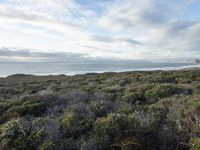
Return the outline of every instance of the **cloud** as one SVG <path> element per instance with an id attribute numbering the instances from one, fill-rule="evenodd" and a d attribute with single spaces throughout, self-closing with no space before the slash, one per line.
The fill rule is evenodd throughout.
<path id="1" fill-rule="evenodd" d="M 90 38 L 93 40 L 98 42 L 113 43 L 117 43 L 117 42 L 121 43 L 125 43 L 135 46 L 143 44 L 139 41 L 129 38 L 119 38 L 115 37 L 103 36 L 94 35 Z"/>
<path id="2" fill-rule="evenodd" d="M 84 34 L 81 27 L 75 24 L 65 21 L 60 21 L 56 19 L 40 16 L 36 14 L 27 14 L 23 12 L 19 12 L 18 10 L 15 10 L 7 8 L 1 8 L 0 6 L 0 16 L 1 18 L 0 23 L 5 25 L 10 23 L 17 24 L 26 24 L 33 25 L 29 28 L 35 27 L 33 26 L 38 27 L 49 30 L 52 30 L 63 33 L 71 33 L 71 29 L 72 30 L 79 34 Z"/>
<path id="3" fill-rule="evenodd" d="M 53 55 L 62 60 L 68 57 L 64 54 L 71 52 L 78 53 L 88 56 L 106 58 L 110 58 L 115 57 L 121 59 L 136 59 L 140 58 L 149 59 L 154 59 L 166 57 L 200 57 L 200 40 L 199 36 L 200 30 L 200 20 L 195 20 L 191 21 L 186 18 L 188 7 L 195 4 L 198 0 L 177 0 L 175 1 L 171 0 L 167 1 L 163 0 L 109 0 L 86 2 L 88 1 L 70 0 L 6 0 L 0 3 L 0 31 L 10 31 L 10 34 L 2 33 L 0 36 L 0 45 L 6 47 L 30 47 L 27 49 L 19 49 L 16 51 L 8 49 L 0 52 L 6 54 L 6 50 L 8 55 L 3 57 L 30 57 L 44 59 L 55 59 L 47 50 L 54 49 Z M 46 50 L 36 52 L 32 52 L 31 48 L 34 49 L 42 49 L 46 48 Z M 21 42 L 19 45 L 16 41 L 19 37 Z M 11 41 L 10 37 L 16 40 Z M 13 54 L 16 52 L 19 56 Z M 57 53 L 56 51 L 62 51 Z"/>
<path id="4" fill-rule="evenodd" d="M 34 50 L 25 49 L 11 48 L 0 48 L 0 58 L 3 58 L 4 60 L 15 61 L 24 61 L 22 60 L 29 61 L 34 61 L 38 60 L 45 61 L 78 61 L 89 60 L 88 55 L 79 53 L 73 53 L 55 52 L 41 52 Z"/>
<path id="5" fill-rule="evenodd" d="M 62 34 L 61 38 L 65 40 L 67 36 L 69 40 L 79 41 L 86 38 L 91 34 L 85 25 L 90 22 L 84 18 L 88 17 L 93 18 L 96 14 L 92 11 L 85 8 L 80 5 L 73 0 L 28 0 L 30 1 L 22 0 L 8 0 L 4 3 L 0 3 L 0 26 L 6 28 L 10 28 L 23 31 L 24 32 L 31 33 L 36 35 L 49 37 L 53 37 L 55 32 Z M 26 27 L 24 30 L 24 25 Z"/>
<path id="6" fill-rule="evenodd" d="M 192 4 L 195 4 L 196 1 L 179 1 L 149 0 L 130 0 L 120 1 L 116 0 L 113 4 L 111 10 L 109 6 L 99 20 L 98 24 L 110 30 L 114 33 L 118 33 L 122 34 L 125 33 L 129 36 L 135 39 L 139 39 L 139 41 L 143 44 L 139 44 L 136 48 L 132 49 L 129 53 L 134 55 L 133 51 L 138 51 L 134 54 L 142 58 L 155 59 L 162 57 L 200 57 L 200 39 L 198 35 L 200 30 L 199 25 L 200 25 L 200 21 L 191 21 L 184 19 L 185 9 Z"/>
<path id="7" fill-rule="evenodd" d="M 167 1 L 167 2 L 163 0 L 126 0 L 122 1 L 116 0 L 114 4 L 113 2 L 112 8 L 111 10 L 109 6 L 104 13 L 104 15 L 100 18 L 99 23 L 101 25 L 107 27 L 111 29 L 122 29 L 134 27 L 138 26 L 143 27 L 156 27 L 161 26 L 170 22 L 177 18 L 181 15 L 183 7 L 185 7 L 190 4 L 186 1 L 176 0 L 178 1 Z"/>
<path id="8" fill-rule="evenodd" d="M 179 55 L 183 55 L 187 51 L 192 53 L 195 50 L 197 55 L 199 52 L 200 44 L 200 39 L 198 35 L 200 32 L 200 22 L 187 22 L 177 21 L 165 26 L 161 29 L 158 29 L 152 30 L 151 34 L 154 34 L 155 38 L 156 37 L 154 41 L 149 40 L 149 41 L 148 45 L 153 47 L 152 48 L 160 49 L 160 51 L 170 50 L 171 52 L 176 54 L 175 52 L 179 53 Z"/>

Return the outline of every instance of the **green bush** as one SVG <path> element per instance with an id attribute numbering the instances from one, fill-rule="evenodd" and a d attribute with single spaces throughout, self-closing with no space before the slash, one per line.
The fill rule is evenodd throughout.
<path id="1" fill-rule="evenodd" d="M 63 131 L 66 137 L 79 137 L 79 136 L 87 134 L 87 132 L 91 130 L 94 121 L 93 118 L 94 116 L 85 110 L 78 111 L 76 110 L 72 110 L 68 112 L 61 118 L 60 127 L 62 132 Z"/>
<path id="2" fill-rule="evenodd" d="M 119 81 L 119 85 L 122 86 L 124 86 L 131 83 L 131 79 L 126 77 L 127 78 L 123 78 L 123 79 Z"/>
<path id="3" fill-rule="evenodd" d="M 107 136 L 104 136 L 100 137 L 94 137 L 90 139 L 89 140 L 84 142 L 81 146 L 81 150 L 103 150 L 108 149 L 109 145 L 109 138 Z"/>
<path id="4" fill-rule="evenodd" d="M 127 94 L 126 92 L 122 98 L 123 99 L 128 102 L 135 103 L 137 101 L 142 101 L 140 100 L 144 99 L 142 93 L 141 95 L 141 91 L 140 93 L 138 92 L 127 92 Z"/>
<path id="5" fill-rule="evenodd" d="M 114 104 L 104 101 L 92 101 L 92 103 L 90 105 L 92 112 L 94 112 L 95 116 L 97 117 L 101 117 L 105 116 L 110 112 L 112 111 L 112 105 Z"/>
<path id="6" fill-rule="evenodd" d="M 10 111 L 11 113 L 15 112 L 21 116 L 28 115 L 40 116 L 45 112 L 47 108 L 47 104 L 46 104 L 42 102 L 33 101 L 29 101 L 24 103 L 20 106 L 16 106 L 11 108 Z"/>
<path id="7" fill-rule="evenodd" d="M 1 146 L 3 150 L 15 149 L 18 150 L 26 150 L 27 148 L 31 150 L 32 149 L 36 149 L 42 144 L 45 139 L 45 138 L 47 135 L 44 130 L 43 128 L 36 128 L 36 125 L 31 123 L 32 122 L 27 122 L 24 120 L 19 119 L 15 119 L 13 120 L 12 120 L 3 125 L 0 129 L 0 148 Z"/>
<path id="8" fill-rule="evenodd" d="M 137 119 L 135 118 L 133 114 L 129 115 L 123 114 L 118 114 L 112 113 L 105 117 L 100 118 L 95 122 L 94 129 L 94 136 L 100 137 L 107 136 L 108 136 L 110 141 L 116 141 L 120 139 L 121 137 L 126 136 L 134 136 L 134 135 L 139 129 L 139 123 Z"/>
<path id="9" fill-rule="evenodd" d="M 50 141 L 45 141 L 44 143 L 40 145 L 39 150 L 55 150 L 55 146 L 56 147 L 54 143 L 53 142 L 49 140 Z"/>
<path id="10" fill-rule="evenodd" d="M 190 140 L 189 144 L 190 146 L 190 150 L 200 150 L 200 138 L 193 138 L 191 139 Z"/>
<path id="11" fill-rule="evenodd" d="M 169 97 L 174 95 L 183 93 L 183 89 L 175 85 L 167 84 L 159 84 L 155 85 L 152 89 L 146 91 L 145 94 L 146 99 L 151 99 L 156 100 L 162 98 Z"/>

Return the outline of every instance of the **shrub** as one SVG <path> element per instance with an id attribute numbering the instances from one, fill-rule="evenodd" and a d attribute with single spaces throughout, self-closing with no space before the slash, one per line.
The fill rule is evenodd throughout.
<path id="1" fill-rule="evenodd" d="M 45 133 L 43 128 L 38 128 L 33 124 L 31 122 L 27 122 L 24 120 L 18 119 L 14 119 L 16 120 L 12 120 L 3 125 L 0 130 L 0 144 L 2 148 L 6 150 L 9 149 L 23 150 L 30 149 L 36 149 L 38 148 L 40 144 L 42 144 L 47 134 Z"/>
<path id="2" fill-rule="evenodd" d="M 190 139 L 189 146 L 190 144 L 190 150 L 199 150 L 200 148 L 200 138 L 194 138 Z"/>
<path id="3" fill-rule="evenodd" d="M 139 150 L 144 150 L 147 148 L 143 147 L 142 147 L 141 143 L 136 139 L 131 137 L 127 137 L 123 139 L 120 141 L 120 146 L 121 150 L 136 150 L 134 149 Z"/>
<path id="4" fill-rule="evenodd" d="M 125 101 L 129 102 L 134 103 L 137 101 L 142 101 L 140 100 L 144 99 L 142 93 L 136 92 L 129 92 L 125 93 L 126 94 L 122 97 Z"/>
<path id="5" fill-rule="evenodd" d="M 103 136 L 101 137 L 96 137 L 92 138 L 85 142 L 81 145 L 81 150 L 103 150 L 108 149 L 109 145 L 109 138 L 107 136 Z"/>
<path id="6" fill-rule="evenodd" d="M 92 111 L 92 113 L 93 111 L 96 116 L 97 117 L 101 117 L 105 116 L 110 112 L 112 111 L 112 106 L 113 104 L 109 102 L 98 100 L 100 101 L 92 101 L 92 103 L 90 105 Z"/>
<path id="7" fill-rule="evenodd" d="M 50 141 L 45 141 L 44 143 L 40 145 L 39 150 L 55 150 L 55 146 L 56 147 L 54 143 L 53 142 L 49 140 Z"/>
<path id="8" fill-rule="evenodd" d="M 15 112 L 19 114 L 20 116 L 29 115 L 40 116 L 45 112 L 47 108 L 47 104 L 43 103 L 44 102 L 34 101 L 29 101 L 24 103 L 20 106 L 12 107 L 10 110 L 11 113 Z"/>
<path id="9" fill-rule="evenodd" d="M 176 94 L 180 94 L 184 91 L 179 87 L 174 85 L 168 84 L 158 84 L 156 85 L 152 88 L 153 89 L 148 90 L 145 92 L 145 96 L 147 99 L 151 99 L 156 100 L 158 99 L 172 96 Z"/>
<path id="10" fill-rule="evenodd" d="M 131 79 L 126 77 L 123 78 L 123 79 L 119 81 L 119 85 L 121 86 L 125 86 L 126 84 L 130 84 L 131 83 Z"/>
<path id="11" fill-rule="evenodd" d="M 79 108 L 75 108 L 67 112 L 66 113 L 61 119 L 60 126 L 61 129 L 64 133 L 66 137 L 76 137 L 74 138 L 87 134 L 87 132 L 91 130 L 93 122 L 94 122 L 93 114 L 89 112 L 89 111 L 84 108 L 80 106 Z"/>
<path id="12" fill-rule="evenodd" d="M 139 123 L 136 118 L 135 118 L 133 114 L 130 115 L 120 114 L 111 113 L 106 117 L 99 118 L 95 123 L 94 128 L 94 135 L 98 137 L 108 136 L 110 141 L 113 142 L 113 141 L 117 141 L 124 136 L 134 136 L 134 134 L 138 131 L 139 127 Z"/>

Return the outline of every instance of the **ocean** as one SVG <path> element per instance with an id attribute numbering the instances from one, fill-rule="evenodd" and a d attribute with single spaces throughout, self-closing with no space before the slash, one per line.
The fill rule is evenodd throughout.
<path id="1" fill-rule="evenodd" d="M 140 71 L 157 70 L 173 70 L 186 68 L 193 67 L 199 67 L 200 65 L 196 65 L 188 63 L 157 63 L 143 62 L 121 61 L 110 61 L 112 62 L 104 61 L 100 61 L 98 62 L 94 61 L 91 61 L 87 62 L 0 62 L 0 77 L 3 77 L 8 76 L 14 74 L 23 74 L 44 75 L 57 75 L 61 74 L 72 75 L 79 74 L 92 73 L 113 72 L 135 71 L 142 70 Z"/>

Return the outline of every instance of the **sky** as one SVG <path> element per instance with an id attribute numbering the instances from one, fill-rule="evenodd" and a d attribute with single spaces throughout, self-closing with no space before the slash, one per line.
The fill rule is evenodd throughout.
<path id="1" fill-rule="evenodd" d="M 20 61 L 29 60 L 63 60 L 67 59 L 74 60 L 79 60 L 75 58 L 92 59 L 99 58 L 103 59 L 136 60 L 140 59 L 151 60 L 176 59 L 185 58 L 200 58 L 200 0 L 120 0 L 0 0 L 0 61 L 9 61 L 16 60 Z"/>

